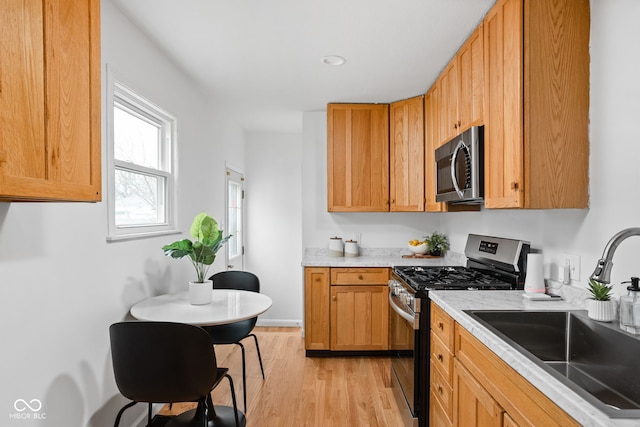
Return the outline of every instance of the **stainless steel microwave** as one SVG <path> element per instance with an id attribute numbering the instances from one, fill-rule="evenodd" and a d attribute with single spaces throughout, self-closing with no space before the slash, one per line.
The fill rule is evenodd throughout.
<path id="1" fill-rule="evenodd" d="M 484 130 L 483 126 L 474 126 L 463 132 L 435 150 L 436 184 L 436 201 L 441 202 L 477 204 L 483 202 L 484 190 L 484 157 L 483 142 Z"/>

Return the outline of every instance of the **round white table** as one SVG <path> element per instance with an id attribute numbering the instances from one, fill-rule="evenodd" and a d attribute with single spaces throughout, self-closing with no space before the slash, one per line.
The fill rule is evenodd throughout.
<path id="1" fill-rule="evenodd" d="M 255 317 L 267 311 L 272 305 L 271 298 L 263 294 L 249 291 L 221 289 L 213 289 L 213 299 L 211 303 L 203 305 L 193 305 L 189 303 L 188 291 L 171 294 L 166 294 L 148 298 L 137 303 L 130 310 L 132 316 L 139 320 L 184 323 L 201 326 L 227 324 Z"/>

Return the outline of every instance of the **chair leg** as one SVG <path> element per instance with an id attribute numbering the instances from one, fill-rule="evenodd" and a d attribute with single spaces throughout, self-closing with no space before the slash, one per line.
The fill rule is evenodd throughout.
<path id="1" fill-rule="evenodd" d="M 234 412 L 236 427 L 240 427 L 239 419 L 238 414 L 237 404 L 234 386 L 233 381 L 230 375 L 225 373 L 225 377 L 228 379 L 230 387 L 231 393 Z M 246 412 L 246 401 L 245 403 L 245 414 Z"/>
<path id="2" fill-rule="evenodd" d="M 262 376 L 264 380 L 265 378 L 265 376 L 263 366 L 263 362 L 262 362 L 260 350 L 257 337 L 255 334 L 251 334 L 247 335 L 253 337 L 257 351 L 258 356 L 261 370 Z"/>
<path id="3" fill-rule="evenodd" d="M 119 424 L 124 411 L 138 403 L 137 401 L 132 401 L 120 409 L 118 413 L 117 414 L 114 425 L 114 427 L 119 427 Z"/>
<path id="4" fill-rule="evenodd" d="M 245 353 L 245 349 L 243 345 L 239 342 L 236 343 L 241 348 L 242 362 L 242 367 L 243 389 L 243 397 L 245 415 L 247 412 L 247 400 L 246 379 L 246 368 Z"/>
<path id="5" fill-rule="evenodd" d="M 148 404 L 148 425 L 151 425 L 152 417 L 152 404 L 150 401 Z"/>

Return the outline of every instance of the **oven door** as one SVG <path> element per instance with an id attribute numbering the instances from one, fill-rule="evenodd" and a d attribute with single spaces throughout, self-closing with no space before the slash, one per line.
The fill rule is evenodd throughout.
<path id="1" fill-rule="evenodd" d="M 391 367 L 392 381 L 396 383 L 394 389 L 401 410 L 406 407 L 408 411 L 402 411 L 405 424 L 410 426 L 417 425 L 418 396 L 416 386 L 416 342 L 418 334 L 418 314 L 411 313 L 397 296 L 390 292 L 389 297 L 390 308 L 389 313 L 389 342 L 391 354 Z"/>

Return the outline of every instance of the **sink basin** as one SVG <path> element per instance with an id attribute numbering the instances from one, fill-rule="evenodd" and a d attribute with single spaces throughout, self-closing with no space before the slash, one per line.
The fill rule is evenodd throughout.
<path id="1" fill-rule="evenodd" d="M 616 323 L 611 324 L 597 322 L 588 318 L 585 311 L 539 311 L 467 310 L 466 313 L 500 337 L 518 351 L 612 418 L 640 418 L 640 381 L 637 376 L 637 367 L 640 360 L 640 339 L 618 329 Z"/>

